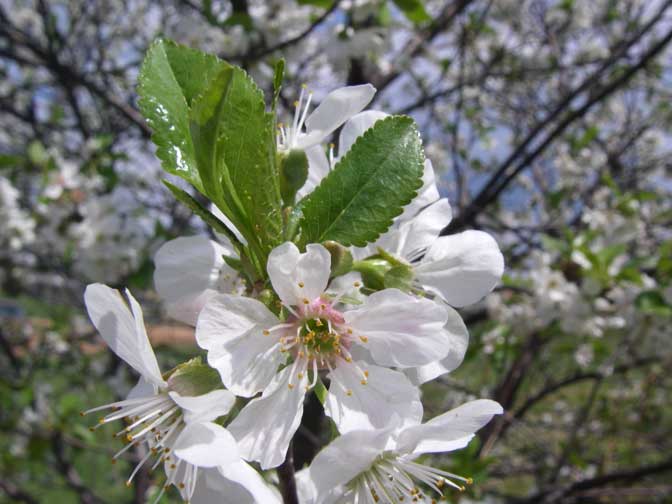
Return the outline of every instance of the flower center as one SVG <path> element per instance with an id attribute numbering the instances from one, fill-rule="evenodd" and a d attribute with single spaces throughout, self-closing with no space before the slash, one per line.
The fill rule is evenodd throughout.
<path id="1" fill-rule="evenodd" d="M 300 329 L 298 336 L 306 350 L 312 354 L 326 355 L 340 352 L 340 334 L 329 329 L 330 323 L 328 319 L 319 317 L 304 321 L 303 325 Z"/>
<path id="2" fill-rule="evenodd" d="M 301 383 L 306 381 L 305 388 L 308 390 L 317 384 L 319 370 L 331 371 L 345 361 L 359 375 L 360 385 L 366 385 L 368 381 L 368 372 L 362 369 L 353 361 L 350 351 L 355 336 L 351 328 L 347 327 L 342 313 L 333 307 L 334 303 L 323 295 L 311 301 L 306 298 L 297 308 L 287 307 L 292 314 L 285 323 L 264 330 L 262 334 L 269 336 L 277 330 L 283 335 L 279 338 L 279 350 L 292 356 L 289 387 L 294 389 L 294 379 Z M 352 395 L 352 390 L 338 383 L 348 395 Z M 308 372 L 312 372 L 312 380 L 308 382 Z M 368 341 L 365 336 L 359 336 L 362 342 Z M 332 383 L 337 381 L 332 376 Z"/>

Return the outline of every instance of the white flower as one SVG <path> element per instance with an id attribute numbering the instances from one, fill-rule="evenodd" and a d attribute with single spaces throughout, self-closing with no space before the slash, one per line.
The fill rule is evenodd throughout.
<path id="1" fill-rule="evenodd" d="M 252 479 L 246 470 L 240 468 L 241 478 L 236 478 L 236 469 L 227 468 L 232 464 L 239 468 L 242 463 L 236 442 L 227 429 L 213 422 L 216 418 L 228 414 L 235 401 L 235 396 L 227 390 L 217 389 L 198 395 L 191 396 L 178 392 L 172 376 L 164 380 L 146 334 L 141 308 L 130 292 L 126 291 L 130 308 L 125 303 L 119 292 L 101 284 L 92 284 L 87 287 L 84 296 L 90 318 L 112 351 L 140 374 L 140 380 L 124 400 L 94 408 L 82 413 L 87 414 L 103 410 L 113 410 L 99 419 L 97 427 L 118 420 L 126 420 L 128 425 L 114 436 L 128 442 L 113 458 L 114 461 L 131 447 L 146 444 L 147 452 L 132 472 L 127 482 L 129 484 L 142 466 L 153 458 L 153 467 L 164 464 L 167 480 L 165 488 L 172 484 L 176 486 L 185 500 L 190 500 L 200 483 L 199 475 L 206 469 L 219 473 L 246 487 Z"/>
<path id="2" fill-rule="evenodd" d="M 228 241 L 219 243 L 202 236 L 192 237 L 182 237 L 166 242 L 156 253 L 154 259 L 155 264 L 154 281 L 157 292 L 164 301 L 168 315 L 177 320 L 195 326 L 200 311 L 210 297 L 220 292 L 241 294 L 246 284 L 234 269 L 227 265 L 223 258 L 225 256 L 233 257 L 237 255 Z"/>
<path id="3" fill-rule="evenodd" d="M 329 93 L 315 110 L 308 115 L 308 111 L 312 100 L 312 93 L 303 85 L 300 93 L 299 100 L 294 103 L 295 109 L 294 117 L 291 125 L 278 124 L 278 150 L 286 152 L 294 149 L 305 150 L 322 142 L 351 117 L 361 111 L 371 100 L 376 91 L 371 84 L 339 88 Z M 306 128 L 303 132 L 304 123 Z"/>
<path id="4" fill-rule="evenodd" d="M 268 276 L 288 315 L 282 321 L 263 304 L 253 299 L 220 294 L 210 299 L 199 316 L 196 332 L 198 344 L 208 351 L 208 363 L 219 371 L 225 386 L 238 395 L 250 397 L 261 391 L 263 396 L 251 401 L 231 424 L 230 429 L 238 441 L 244 457 L 260 461 L 263 468 L 274 467 L 282 462 L 290 440 L 300 421 L 305 393 L 316 384 L 320 370 L 327 372 L 332 384 L 324 408 L 343 432 L 359 428 L 381 428 L 397 417 L 403 423 L 419 421 L 423 413 L 418 391 L 404 374 L 386 367 L 406 368 L 422 365 L 445 357 L 450 350 L 449 339 L 443 334 L 448 312 L 434 302 L 405 294 L 395 289 L 382 290 L 366 298 L 363 304 L 353 309 L 340 302 L 346 292 L 326 291 L 331 263 L 330 253 L 321 245 L 309 245 L 302 255 L 293 243 L 285 243 L 272 251 L 268 260 Z M 350 274 L 349 286 L 358 289 L 360 285 L 356 274 Z M 278 368 L 287 362 L 287 366 L 278 372 Z"/>
<path id="5" fill-rule="evenodd" d="M 422 454 L 454 451 L 467 446 L 476 431 L 488 423 L 493 416 L 504 412 L 499 404 L 490 400 L 476 400 L 449 411 L 423 424 L 417 424 L 396 429 L 392 428 L 375 431 L 353 431 L 342 435 L 321 451 L 312 462 L 306 474 L 300 474 L 301 494 L 305 501 L 322 504 L 331 503 L 399 503 L 406 499 L 410 502 L 436 502 L 419 487 L 418 483 L 426 485 L 440 498 L 446 485 L 462 491 L 464 484 L 472 483 L 470 479 L 419 463 L 414 460 Z"/>

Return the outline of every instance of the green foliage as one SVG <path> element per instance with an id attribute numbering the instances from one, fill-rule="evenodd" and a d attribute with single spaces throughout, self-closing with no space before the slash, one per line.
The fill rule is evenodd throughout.
<path id="1" fill-rule="evenodd" d="M 183 178 L 218 206 L 248 241 L 258 275 L 264 277 L 263 265 L 270 251 L 282 238 L 282 208 L 275 150 L 274 115 L 266 112 L 263 94 L 244 71 L 212 56 L 166 41 L 160 41 L 152 45 L 142 66 L 139 89 L 141 109 L 154 131 L 153 140 L 157 146 L 157 154 L 167 171 Z M 193 201 L 181 194 L 182 200 L 194 209 Z M 278 65 L 277 80 L 281 81 L 282 65 Z M 195 210 L 202 218 L 205 212 Z M 206 222 L 212 224 L 212 219 L 206 216 Z"/>
<path id="2" fill-rule="evenodd" d="M 393 0 L 393 2 L 404 14 L 409 20 L 416 24 L 424 23 L 431 20 L 431 18 L 425 10 L 423 2 L 420 0 Z"/>
<path id="3" fill-rule="evenodd" d="M 174 185 L 169 182 L 164 180 L 163 182 L 176 198 L 178 200 L 187 206 L 205 222 L 217 232 L 221 233 L 227 236 L 232 243 L 236 244 L 240 243 L 234 234 L 227 228 L 225 224 L 214 215 L 210 211 L 204 207 L 193 197 L 183 190 Z"/>
<path id="4" fill-rule="evenodd" d="M 249 224 L 240 230 L 253 248 L 257 248 L 260 262 L 264 265 L 268 252 L 280 242 L 282 237 L 282 209 L 278 171 L 276 164 L 275 120 L 273 114 L 266 113 L 263 93 L 243 70 L 234 67 L 230 90 L 222 107 L 217 151 L 222 157 L 226 167 L 223 171 L 224 198 L 230 206 L 235 207 L 249 219 Z"/>
<path id="5" fill-rule="evenodd" d="M 157 147 L 157 154 L 165 170 L 184 179 L 203 193 L 203 188 L 197 167 L 195 150 L 190 134 L 189 108 L 193 100 L 201 94 L 211 79 L 219 74 L 223 67 L 223 63 L 213 56 L 181 46 L 169 41 L 157 40 L 149 49 L 143 63 L 140 73 L 138 89 L 140 109 L 153 130 L 152 139 Z"/>
<path id="6" fill-rule="evenodd" d="M 644 313 L 668 317 L 672 316 L 672 307 L 667 303 L 662 295 L 657 291 L 646 291 L 639 294 L 635 301 L 635 306 Z"/>
<path id="7" fill-rule="evenodd" d="M 328 391 L 321 379 L 318 378 L 317 382 L 313 390 L 321 404 L 325 404 L 327 397 Z"/>
<path id="8" fill-rule="evenodd" d="M 414 123 L 409 117 L 393 116 L 379 121 L 356 141 L 348 152 L 316 189 L 299 203 L 302 213 L 300 237 L 301 244 L 314 243 L 333 240 L 345 245 L 363 246 L 373 241 L 390 227 L 394 217 L 400 214 L 404 205 L 409 203 L 422 183 L 423 159 L 422 145 Z"/>

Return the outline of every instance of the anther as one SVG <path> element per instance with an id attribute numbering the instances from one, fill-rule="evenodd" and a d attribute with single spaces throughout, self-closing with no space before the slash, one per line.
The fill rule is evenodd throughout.
<path id="1" fill-rule="evenodd" d="M 360 340 L 364 343 L 367 343 L 368 341 L 368 337 L 364 336 L 360 336 Z"/>
<path id="2" fill-rule="evenodd" d="M 298 282 L 298 286 L 301 288 L 302 288 L 306 285 L 302 282 Z"/>
<path id="3" fill-rule="evenodd" d="M 357 281 L 353 283 L 354 287 L 359 288 L 361 285 L 362 284 L 358 281 Z"/>
<path id="4" fill-rule="evenodd" d="M 351 389 L 347 389 L 349 390 L 346 390 L 346 395 L 348 396 L 352 396 L 353 393 Z"/>
<path id="5" fill-rule="evenodd" d="M 288 383 L 288 387 L 291 391 L 294 387 L 294 385 L 290 383 Z"/>
<path id="6" fill-rule="evenodd" d="M 265 328 L 262 332 L 263 335 L 266 336 L 270 335 L 270 331 L 266 329 Z"/>
<path id="7" fill-rule="evenodd" d="M 311 302 L 308 299 L 304 298 L 303 300 L 303 304 L 307 305 Z"/>
<path id="8" fill-rule="evenodd" d="M 366 385 L 368 383 L 366 379 L 363 379 L 360 381 L 361 385 Z"/>

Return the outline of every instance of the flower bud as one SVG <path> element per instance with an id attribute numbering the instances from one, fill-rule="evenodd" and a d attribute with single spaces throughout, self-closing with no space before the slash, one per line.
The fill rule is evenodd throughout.
<path id="1" fill-rule="evenodd" d="M 328 250 L 331 256 L 331 276 L 335 277 L 343 275 L 351 271 L 353 266 L 353 260 L 352 255 L 348 249 L 335 241 L 330 240 L 323 243 L 324 247 Z"/>
<path id="2" fill-rule="evenodd" d="M 218 372 L 202 362 L 200 356 L 178 365 L 171 373 L 167 381 L 169 389 L 177 392 L 183 396 L 197 396 L 202 395 L 216 389 L 222 388 L 222 383 Z"/>
<path id="3" fill-rule="evenodd" d="M 305 184 L 308 174 L 308 158 L 303 150 L 291 150 L 279 158 L 280 172 L 280 189 L 282 198 L 285 205 L 290 206 L 293 204 L 297 191 Z"/>

